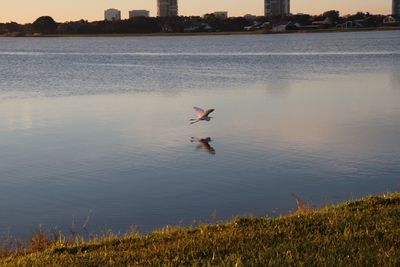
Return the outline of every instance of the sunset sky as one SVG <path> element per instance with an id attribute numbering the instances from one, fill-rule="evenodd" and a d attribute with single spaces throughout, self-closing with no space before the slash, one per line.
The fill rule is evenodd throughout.
<path id="1" fill-rule="evenodd" d="M 145 9 L 150 10 L 152 16 L 156 16 L 156 0 L 34 0 L 13 0 L 2 3 L 0 10 L 0 22 L 5 22 L 14 21 L 22 23 L 32 22 L 38 17 L 44 15 L 52 16 L 58 22 L 70 21 L 82 19 L 86 19 L 90 21 L 103 19 L 103 13 L 106 8 L 116 8 L 122 10 L 122 18 L 128 18 L 128 10 L 137 9 Z M 291 0 L 291 12 L 296 13 L 319 14 L 327 10 L 335 9 L 340 11 L 342 15 L 352 13 L 359 11 L 374 13 L 387 14 L 391 13 L 391 4 L 392 0 Z M 201 15 L 215 11 L 228 11 L 230 16 L 242 16 L 248 13 L 256 15 L 263 15 L 263 0 L 179 0 L 179 15 Z"/>

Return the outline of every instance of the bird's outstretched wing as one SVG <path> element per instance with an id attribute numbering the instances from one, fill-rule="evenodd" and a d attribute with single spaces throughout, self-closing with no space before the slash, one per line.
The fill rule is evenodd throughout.
<path id="1" fill-rule="evenodd" d="M 210 109 L 206 111 L 205 110 L 204 116 L 206 116 L 206 117 L 210 114 L 216 110 L 214 109 Z"/>
<path id="2" fill-rule="evenodd" d="M 204 114 L 204 110 L 198 107 L 193 107 L 195 111 L 197 114 L 198 115 L 203 115 Z"/>

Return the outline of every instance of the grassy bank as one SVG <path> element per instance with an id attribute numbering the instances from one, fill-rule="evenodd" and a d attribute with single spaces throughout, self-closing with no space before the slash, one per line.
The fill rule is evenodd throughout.
<path id="1" fill-rule="evenodd" d="M 133 234 L 117 237 L 108 237 L 87 242 L 71 243 L 61 240 L 38 249 L 38 251 L 20 255 L 3 256 L 0 260 L 0 266 L 185 266 L 189 265 L 202 266 L 289 266 L 400 266 L 400 193 L 377 197 L 371 197 L 315 211 L 305 211 L 277 218 L 239 218 L 227 223 L 200 226 L 193 228 L 168 229 L 145 235 Z"/>

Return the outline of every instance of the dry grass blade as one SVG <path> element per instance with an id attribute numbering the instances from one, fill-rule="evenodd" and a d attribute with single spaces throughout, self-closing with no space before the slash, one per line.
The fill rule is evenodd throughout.
<path id="1" fill-rule="evenodd" d="M 308 210 L 312 210 L 312 207 L 295 194 L 293 193 L 291 193 L 291 195 L 294 199 L 296 203 L 298 213 L 299 212 L 308 211 Z"/>

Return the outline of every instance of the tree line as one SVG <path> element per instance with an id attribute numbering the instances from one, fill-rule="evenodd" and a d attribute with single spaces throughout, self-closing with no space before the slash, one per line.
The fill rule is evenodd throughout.
<path id="1" fill-rule="evenodd" d="M 19 24 L 15 22 L 4 23 L 0 23 L 0 34 L 6 34 L 18 36 L 41 34 L 83 34 L 87 35 L 94 34 L 121 34 L 152 33 L 169 32 L 176 33 L 188 31 L 196 32 L 215 31 L 227 32 L 242 31 L 254 25 L 260 25 L 264 24 L 273 25 L 290 22 L 305 26 L 311 25 L 315 22 L 329 19 L 330 23 L 325 25 L 325 27 L 331 27 L 349 21 L 358 21 L 365 27 L 378 27 L 383 25 L 386 16 L 359 12 L 353 15 L 341 16 L 338 11 L 332 10 L 317 16 L 302 14 L 284 16 L 266 17 L 231 17 L 224 19 L 219 18 L 212 14 L 207 14 L 202 17 L 195 16 L 161 17 L 138 17 L 124 20 L 114 21 L 96 21 L 90 22 L 86 20 L 73 21 L 61 23 L 57 23 L 54 19 L 49 16 L 44 16 L 40 17 L 32 23 L 24 24 Z"/>

